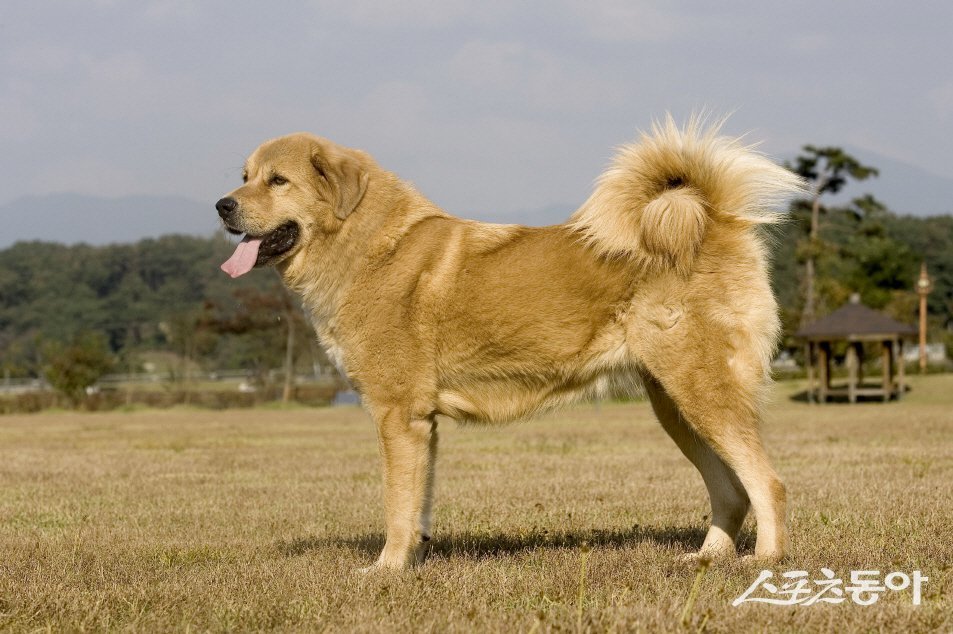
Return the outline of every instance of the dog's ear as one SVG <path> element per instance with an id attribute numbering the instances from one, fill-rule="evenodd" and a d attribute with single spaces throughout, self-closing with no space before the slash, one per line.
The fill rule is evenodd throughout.
<path id="1" fill-rule="evenodd" d="M 327 181 L 332 191 L 335 216 L 342 220 L 346 219 L 356 208 L 366 192 L 369 176 L 358 160 L 345 154 L 331 158 L 319 149 L 315 148 L 311 155 L 311 162 L 320 177 Z"/>

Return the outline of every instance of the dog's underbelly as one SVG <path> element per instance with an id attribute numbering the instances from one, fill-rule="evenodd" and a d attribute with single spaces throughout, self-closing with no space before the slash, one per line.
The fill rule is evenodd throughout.
<path id="1" fill-rule="evenodd" d="M 607 326 L 583 348 L 561 359 L 528 356 L 521 359 L 521 363 L 500 363 L 500 358 L 489 364 L 468 363 L 454 372 L 444 372 L 437 382 L 436 412 L 460 420 L 487 423 L 500 423 L 527 418 L 546 410 L 580 400 L 637 393 L 641 390 L 638 365 L 625 343 L 624 332 L 619 323 Z"/>
<path id="2" fill-rule="evenodd" d="M 544 411 L 581 400 L 608 396 L 621 391 L 638 390 L 639 374 L 633 367 L 599 373 L 586 378 L 556 379 L 535 377 L 531 380 L 524 380 L 520 377 L 487 379 L 443 389 L 437 393 L 436 413 L 464 422 L 489 423 L 505 423 L 525 419 Z"/>

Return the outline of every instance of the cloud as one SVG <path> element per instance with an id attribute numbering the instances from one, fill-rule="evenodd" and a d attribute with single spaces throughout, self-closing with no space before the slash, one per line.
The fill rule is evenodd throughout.
<path id="1" fill-rule="evenodd" d="M 76 63 L 77 51 L 73 48 L 64 45 L 42 42 L 16 46 L 4 56 L 3 63 L 9 73 L 30 77 L 39 75 L 43 76 L 58 75 L 68 71 Z"/>
<path id="2" fill-rule="evenodd" d="M 41 118 L 33 107 L 29 105 L 29 100 L 15 89 L 7 90 L 5 95 L 0 95 L 0 111 L 3 115 L 0 119 L 0 140 L 8 142 L 25 142 L 36 135 L 41 129 Z"/>
<path id="3" fill-rule="evenodd" d="M 198 16 L 200 11 L 199 3 L 195 0 L 153 0 L 144 4 L 143 14 L 147 19 L 159 22 L 175 22 L 186 19 L 192 19 Z"/>
<path id="4" fill-rule="evenodd" d="M 593 0 L 588 2 L 562 2 L 562 9 L 592 37 L 597 40 L 620 42 L 625 41 L 659 42 L 669 40 L 677 36 L 684 35 L 694 29 L 695 21 L 675 10 L 667 3 L 652 2 L 648 0 Z"/>
<path id="5" fill-rule="evenodd" d="M 792 35 L 787 38 L 790 49 L 796 54 L 804 54 L 814 56 L 830 51 L 833 45 L 832 39 L 830 34 L 816 31 L 803 31 Z"/>
<path id="6" fill-rule="evenodd" d="M 366 29 L 408 29 L 413 31 L 443 29 L 462 24 L 487 23 L 497 21 L 514 12 L 512 3 L 502 0 L 486 0 L 476 3 L 465 0 L 403 0 L 399 2 L 383 2 L 379 0 L 313 0 L 312 5 L 320 14 L 332 18 L 341 15 L 354 26 Z"/>
<path id="7" fill-rule="evenodd" d="M 77 46 L 40 44 L 18 47 L 4 60 L 7 79 L 0 100 L 14 103 L 13 112 L 31 111 L 49 124 L 50 130 L 60 130 L 73 126 L 78 120 L 108 122 L 117 128 L 128 122 L 140 122 L 151 117 L 189 116 L 194 113 L 194 105 L 180 96 L 195 94 L 196 87 L 193 78 L 181 69 L 162 67 L 144 52 L 127 49 L 111 50 L 101 53 Z M 10 123 L 0 122 L 1 129 Z"/>
<path id="8" fill-rule="evenodd" d="M 157 73 L 150 69 L 141 54 L 129 51 L 123 51 L 111 56 L 83 59 L 82 65 L 89 81 L 100 88 L 124 89 L 149 83 Z"/>
<path id="9" fill-rule="evenodd" d="M 74 186 L 116 188 L 143 193 L 176 192 L 207 199 L 233 185 L 246 153 L 267 137 L 302 128 L 373 152 L 382 165 L 420 183 L 420 188 L 454 211 L 523 208 L 578 199 L 618 143 L 668 110 L 680 117 L 707 105 L 717 114 L 736 110 L 726 132 L 755 130 L 750 140 L 768 138 L 772 152 L 794 151 L 802 144 L 853 140 L 949 172 L 949 131 L 953 120 L 953 81 L 939 61 L 950 56 L 950 39 L 943 36 L 950 9 L 885 9 L 763 3 L 677 4 L 643 0 L 447 1 L 295 0 L 277 5 L 219 0 L 91 0 L 87 3 L 11 3 L 3 15 L 10 26 L 0 44 L 0 138 L 9 156 L 0 200 Z"/>
<path id="10" fill-rule="evenodd" d="M 142 177 L 136 165 L 119 161 L 104 159 L 93 152 L 82 154 L 73 154 L 62 157 L 52 157 L 41 165 L 34 166 L 34 170 L 29 182 L 33 191 L 44 192 L 67 192 L 98 196 L 116 196 L 141 193 Z"/>
<path id="11" fill-rule="evenodd" d="M 504 104 L 517 110 L 577 112 L 587 111 L 607 102 L 618 102 L 624 98 L 626 90 L 617 77 L 565 54 L 513 40 L 496 41 L 481 39 L 475 39 L 465 43 L 451 56 L 446 65 L 448 84 L 466 87 L 469 91 L 471 99 L 490 105 Z"/>
<path id="12" fill-rule="evenodd" d="M 928 91 L 927 98 L 938 118 L 948 123 L 953 117 L 953 80 L 947 80 Z"/>

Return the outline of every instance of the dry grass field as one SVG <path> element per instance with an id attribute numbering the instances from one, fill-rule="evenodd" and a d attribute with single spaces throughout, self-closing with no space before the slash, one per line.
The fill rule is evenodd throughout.
<path id="1" fill-rule="evenodd" d="M 97 414 L 63 413 L 0 417 L 0 631 L 468 631 L 953 632 L 953 376 L 913 379 L 913 390 L 902 403 L 814 406 L 789 400 L 798 385 L 780 384 L 764 429 L 768 448 L 790 491 L 792 554 L 774 573 L 804 569 L 816 580 L 825 566 L 847 582 L 851 570 L 921 571 L 927 578 L 920 607 L 912 605 L 911 591 L 886 592 L 870 607 L 852 603 L 785 606 L 731 603 L 757 578 L 762 566 L 742 561 L 713 564 L 701 578 L 694 604 L 681 620 L 697 571 L 677 556 L 701 544 L 708 502 L 700 478 L 660 429 L 646 403 L 583 406 L 527 423 L 491 430 L 442 423 L 434 551 L 426 564 L 411 572 L 364 575 L 355 570 L 372 561 L 382 543 L 383 524 L 374 429 L 358 408 L 221 411 L 177 410 Z M 754 536 L 748 524 L 742 546 L 750 553 Z"/>

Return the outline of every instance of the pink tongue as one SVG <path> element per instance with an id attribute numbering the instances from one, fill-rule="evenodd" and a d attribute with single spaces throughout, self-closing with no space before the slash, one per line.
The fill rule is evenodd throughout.
<path id="1" fill-rule="evenodd" d="M 262 241 L 260 238 L 251 238 L 246 236 L 239 244 L 233 254 L 226 262 L 221 265 L 221 269 L 233 278 L 236 278 L 249 272 L 254 266 L 257 259 L 259 247 Z"/>

